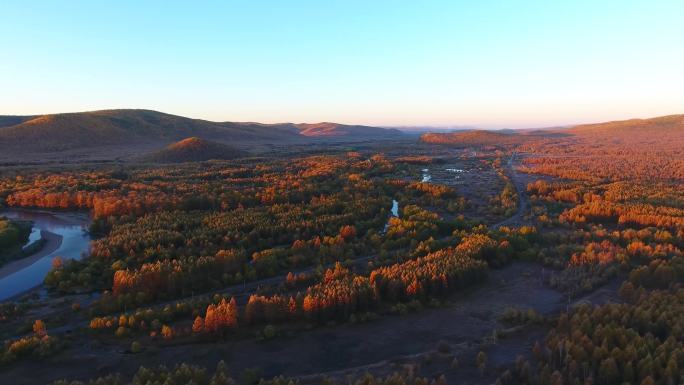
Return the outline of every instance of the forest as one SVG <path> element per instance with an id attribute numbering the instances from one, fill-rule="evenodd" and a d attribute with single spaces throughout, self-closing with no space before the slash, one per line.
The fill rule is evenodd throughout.
<path id="1" fill-rule="evenodd" d="M 91 218 L 85 231 L 92 237 L 86 258 L 73 259 L 64 254 L 54 258 L 41 288 L 0 304 L 3 346 L 0 356 L 0 376 L 15 380 L 39 364 L 52 369 L 41 381 L 54 384 L 343 384 L 684 384 L 682 304 L 684 300 L 684 200 L 681 147 L 662 142 L 662 150 L 632 148 L 635 139 L 614 140 L 597 149 L 589 143 L 605 133 L 580 131 L 574 136 L 521 135 L 500 140 L 501 134 L 438 135 L 403 145 L 333 146 L 313 153 L 162 164 L 144 163 L 8 168 L 0 176 L 0 203 L 9 210 L 47 210 L 57 216 L 80 211 Z M 12 221 L 0 221 L 0 248 L 25 243 L 26 230 Z M 344 338 L 351 336 L 376 347 L 359 354 Z M 88 360 L 102 369 L 67 370 L 78 359 Z M 288 349 L 282 365 L 267 352 Z M 391 335 L 384 351 L 380 335 L 386 326 Z M 309 366 L 296 352 L 312 358 L 320 367 Z M 426 347 L 418 332 L 434 345 Z"/>
<path id="2" fill-rule="evenodd" d="M 32 226 L 30 222 L 11 220 L 6 218 L 0 217 L 0 266 L 10 261 L 22 258 L 30 254 L 30 250 L 22 250 L 22 246 L 28 242 Z"/>

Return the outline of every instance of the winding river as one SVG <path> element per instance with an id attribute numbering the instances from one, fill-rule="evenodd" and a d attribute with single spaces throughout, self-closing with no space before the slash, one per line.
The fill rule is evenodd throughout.
<path id="1" fill-rule="evenodd" d="M 8 263 L 0 268 L 0 301 L 13 297 L 40 285 L 51 268 L 53 259 L 59 257 L 65 260 L 70 259 L 80 259 L 88 255 L 91 238 L 85 230 L 92 220 L 85 214 L 24 209 L 0 209 L 0 217 L 4 216 L 13 219 L 28 220 L 33 222 L 34 226 L 25 247 L 42 238 L 46 240 L 43 249 L 28 257 Z M 393 199 L 391 210 L 391 217 L 399 217 L 399 203 Z M 422 169 L 421 181 L 430 183 L 432 178 L 428 169 Z M 389 225 L 389 220 L 382 232 L 386 232 Z"/>
<path id="2" fill-rule="evenodd" d="M 393 217 L 399 217 L 400 215 L 399 209 L 399 205 L 398 200 L 392 199 L 391 215 L 384 227 L 382 234 L 386 233 L 390 225 L 390 219 Z M 425 183 L 429 183 L 433 177 L 429 173 L 429 169 L 421 169 L 421 182 Z"/>
<path id="3" fill-rule="evenodd" d="M 33 222 L 34 229 L 27 245 L 41 238 L 46 240 L 44 248 L 33 255 L 7 264 L 0 268 L 0 301 L 5 300 L 40 285 L 51 268 L 53 257 L 59 257 L 65 260 L 70 259 L 80 259 L 88 254 L 91 239 L 86 230 L 90 220 L 86 214 L 79 214 L 21 209 L 6 209 L 0 211 L 0 215 L 13 219 L 28 220 Z"/>

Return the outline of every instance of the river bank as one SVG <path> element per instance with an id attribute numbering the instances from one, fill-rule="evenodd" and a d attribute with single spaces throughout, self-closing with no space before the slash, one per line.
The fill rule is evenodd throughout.
<path id="1" fill-rule="evenodd" d="M 35 228 L 40 229 L 42 238 L 46 243 L 41 250 L 27 257 L 11 262 L 0 269 L 0 301 L 11 299 L 41 285 L 45 277 L 52 267 L 52 262 L 55 257 L 59 257 L 65 260 L 73 259 L 78 260 L 89 254 L 91 236 L 86 232 L 91 220 L 87 213 L 24 209 L 0 209 L 0 214 L 9 218 L 33 222 Z"/>
<path id="2" fill-rule="evenodd" d="M 57 250 L 62 245 L 63 237 L 59 235 L 46 230 L 41 230 L 41 238 L 45 240 L 44 246 L 37 252 L 29 256 L 8 263 L 0 268 L 0 279 L 4 278 L 21 270 L 31 265 L 44 257 L 49 255 Z"/>

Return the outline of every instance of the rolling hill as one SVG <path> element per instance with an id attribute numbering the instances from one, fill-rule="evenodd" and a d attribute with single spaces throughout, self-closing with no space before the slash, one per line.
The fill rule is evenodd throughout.
<path id="1" fill-rule="evenodd" d="M 250 122 L 216 122 L 189 118 L 148 110 L 127 109 L 31 116 L 0 116 L 0 151 L 51 152 L 86 149 L 104 146 L 113 146 L 152 145 L 157 147 L 190 137 L 196 137 L 213 141 L 231 143 L 274 143 L 305 142 L 311 140 L 359 140 L 397 137 L 403 135 L 397 130 L 360 126 L 352 126 L 334 123 L 306 124 L 283 123 L 279 124 L 265 124 Z"/>
<path id="2" fill-rule="evenodd" d="M 58 114 L 24 118 L 18 117 L 2 117 L 0 121 L 5 122 L 4 127 L 0 127 L 0 147 L 20 146 L 26 150 L 55 151 L 77 148 L 127 144 L 170 142 L 193 136 L 222 141 L 245 141 L 278 140 L 296 138 L 298 131 L 293 125 L 266 125 L 255 123 L 222 123 L 188 118 L 147 110 L 106 110 L 91 112 Z M 13 121 L 19 123 L 14 125 L 6 124 Z"/>
<path id="3" fill-rule="evenodd" d="M 635 119 L 580 125 L 569 128 L 567 132 L 577 134 L 588 133 L 595 134 L 599 133 L 620 134 L 633 134 L 645 132 L 661 133 L 684 132 L 684 115 L 669 115 L 667 116 L 658 117 L 647 119 Z"/>
<path id="4" fill-rule="evenodd" d="M 202 139 L 197 137 L 191 137 L 169 145 L 161 150 L 144 157 L 142 159 L 147 161 L 165 163 L 174 163 L 200 161 L 204 161 L 214 159 L 220 159 L 224 160 L 242 157 L 247 155 L 247 153 L 230 146 L 220 143 Z"/>
<path id="5" fill-rule="evenodd" d="M 596 146 L 605 144 L 609 141 L 614 144 L 653 145 L 657 144 L 663 148 L 668 148 L 684 144 L 684 115 L 671 115 L 647 119 L 634 119 L 573 126 L 565 128 L 542 130 L 537 129 L 494 131 L 477 130 L 457 133 L 429 133 L 421 136 L 421 141 L 426 143 L 455 145 L 460 146 L 472 146 L 497 145 L 504 146 L 535 142 L 554 143 L 561 144 L 568 141 L 594 142 Z"/>
<path id="6" fill-rule="evenodd" d="M 400 137 L 404 135 L 402 132 L 396 129 L 375 127 L 359 125 L 348 125 L 326 122 L 310 124 L 303 123 L 295 125 L 299 128 L 301 135 L 309 137 L 361 137 L 387 139 L 394 137 Z"/>
<path id="7" fill-rule="evenodd" d="M 426 134 L 421 137 L 422 142 L 466 148 L 498 149 L 525 153 L 519 170 L 532 173 L 538 172 L 569 179 L 590 180 L 601 178 L 608 180 L 619 180 L 634 179 L 680 183 L 684 176 L 684 115 L 673 115 L 646 119 L 636 119 L 581 125 L 553 130 L 522 130 L 511 133 L 475 131 L 455 134 Z"/>
<path id="8" fill-rule="evenodd" d="M 579 140 L 596 144 L 603 143 L 610 143 L 622 145 L 628 148 L 637 148 L 641 149 L 656 148 L 663 150 L 671 150 L 678 154 L 684 154 L 684 115 L 671 115 L 647 119 L 634 119 L 594 124 L 581 125 L 572 127 L 565 131 Z"/>

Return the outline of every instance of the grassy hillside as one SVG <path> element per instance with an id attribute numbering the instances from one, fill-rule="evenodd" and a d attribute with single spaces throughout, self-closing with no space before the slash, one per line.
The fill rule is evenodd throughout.
<path id="1" fill-rule="evenodd" d="M 421 141 L 429 143 L 469 146 L 503 146 L 520 145 L 525 143 L 566 145 L 571 141 L 575 143 L 584 143 L 604 147 L 610 145 L 635 145 L 665 149 L 681 147 L 684 143 L 684 115 L 673 115 L 647 119 L 636 119 L 581 125 L 563 129 L 561 128 L 552 130 L 488 131 L 480 130 L 456 133 L 429 133 L 421 136 Z"/>
<path id="2" fill-rule="evenodd" d="M 178 140 L 192 136 L 224 141 L 240 141 L 283 140 L 297 137 L 297 130 L 290 125 L 264 125 L 253 123 L 220 123 L 188 118 L 146 110 L 106 110 L 103 111 L 46 115 L 24 119 L 13 117 L 0 118 L 0 122 L 20 122 L 14 125 L 6 125 L 0 128 L 0 146 L 21 146 L 28 149 L 57 150 L 104 145 L 129 144 L 144 142 L 166 142 Z"/>
<path id="3" fill-rule="evenodd" d="M 579 134 L 584 133 L 600 133 L 623 134 L 630 134 L 648 131 L 656 133 L 684 132 L 684 115 L 671 115 L 647 119 L 634 119 L 591 124 L 579 125 L 568 129 L 568 132 Z"/>
<path id="4" fill-rule="evenodd" d="M 144 157 L 144 160 L 163 163 L 174 163 L 198 161 L 202 161 L 214 159 L 232 159 L 245 156 L 245 152 L 224 144 L 210 141 L 195 137 L 191 137 L 172 144 L 159 151 Z"/>
<path id="5" fill-rule="evenodd" d="M 605 145 L 610 143 L 641 151 L 658 149 L 660 151 L 672 151 L 674 156 L 684 156 L 684 115 L 672 115 L 648 119 L 635 119 L 577 126 L 566 131 L 582 141 Z"/>
<path id="6" fill-rule="evenodd" d="M 108 110 L 89 112 L 56 114 L 36 116 L 0 116 L 0 149 L 9 152 L 53 152 L 107 146 L 123 145 L 127 146 L 147 144 L 160 145 L 191 137 L 227 143 L 278 143 L 301 142 L 318 138 L 334 140 L 384 139 L 403 135 L 398 130 L 361 126 L 351 126 L 334 123 L 302 124 L 283 123 L 279 124 L 265 124 L 250 122 L 215 122 L 172 115 L 150 110 L 131 110 Z"/>

